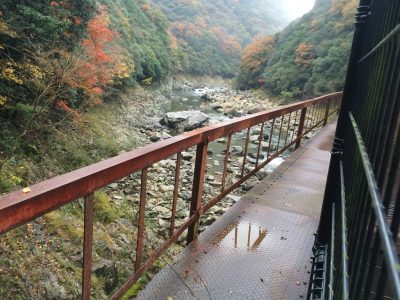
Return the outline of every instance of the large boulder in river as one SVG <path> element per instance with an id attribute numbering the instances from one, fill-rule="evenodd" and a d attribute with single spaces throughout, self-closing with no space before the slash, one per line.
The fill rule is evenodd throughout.
<path id="1" fill-rule="evenodd" d="M 212 100 L 212 98 L 211 94 L 210 94 L 208 92 L 204 93 L 201 97 L 201 100 L 210 101 Z"/>
<path id="2" fill-rule="evenodd" d="M 165 114 L 164 118 L 160 121 L 170 128 L 179 131 L 177 132 L 189 131 L 201 127 L 204 123 L 208 121 L 209 119 L 208 115 L 198 111 L 181 111 L 179 112 L 169 112 Z"/>
<path id="3" fill-rule="evenodd" d="M 257 104 L 255 105 L 248 110 L 247 114 L 252 114 L 261 112 L 265 110 L 264 106 L 260 104 Z"/>

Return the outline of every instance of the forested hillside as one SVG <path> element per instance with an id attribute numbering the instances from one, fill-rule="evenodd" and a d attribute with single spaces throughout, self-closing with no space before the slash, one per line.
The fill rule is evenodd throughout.
<path id="1" fill-rule="evenodd" d="M 172 48 L 168 30 L 168 20 L 158 9 L 154 8 L 145 0 L 108 0 L 100 1 L 89 0 L 23 1 L 5 0 L 0 2 L 0 135 L 0 192 L 8 190 L 22 181 L 27 171 L 19 167 L 20 158 L 26 156 L 35 161 L 36 154 L 46 153 L 56 161 L 66 155 L 71 155 L 69 162 L 74 162 L 61 172 L 78 167 L 91 161 L 83 161 L 75 151 L 66 151 L 65 146 L 49 150 L 46 146 L 47 137 L 57 137 L 57 128 L 65 129 L 73 125 L 58 125 L 67 120 L 77 121 L 80 117 L 79 112 L 86 107 L 97 105 L 104 101 L 117 99 L 121 92 L 136 86 L 138 82 L 145 85 L 165 77 L 179 69 L 179 51 Z M 98 145 L 99 153 L 93 157 L 94 161 L 102 157 L 115 153 L 103 145 Z M 42 160 L 42 156 L 37 154 L 37 159 Z"/>
<path id="2" fill-rule="evenodd" d="M 240 62 L 242 48 L 251 42 L 253 38 L 259 34 L 271 34 L 283 29 L 288 22 L 282 9 L 280 1 L 268 0 L 248 0 L 244 1 L 234 0 L 174 0 L 170 1 L 160 0 L 153 0 L 162 10 L 170 21 L 169 32 L 176 48 L 182 50 L 186 58 L 182 69 L 190 74 L 232 76 L 236 75 Z"/>
<path id="3" fill-rule="evenodd" d="M 257 0 L 245 1 L 203 1 L 179 0 L 173 1 L 125 0 L 1 0 L 0 5 L 0 149 L 0 192 L 7 191 L 27 180 L 26 169 L 19 165 L 26 157 L 36 165 L 43 160 L 43 153 L 49 156 L 49 160 L 60 162 L 63 157 L 70 156 L 59 172 L 65 172 L 116 153 L 103 141 L 96 139 L 98 146 L 91 145 L 97 152 L 89 159 L 86 153 L 77 154 L 81 149 L 68 150 L 63 140 L 61 148 L 47 142 L 75 124 L 85 122 L 82 111 L 106 101 L 115 103 L 119 98 L 135 95 L 133 89 L 140 85 L 147 86 L 178 73 L 189 74 L 234 76 L 240 63 L 241 48 L 259 33 L 275 32 L 286 24 L 279 7 L 279 1 Z"/>
<path id="4" fill-rule="evenodd" d="M 244 49 L 240 73 L 238 79 L 238 87 L 243 88 L 256 87 L 260 85 L 265 88 L 274 96 L 279 96 L 289 99 L 306 97 L 324 94 L 330 92 L 341 90 L 343 86 L 354 27 L 353 20 L 357 0 L 348 1 L 344 0 L 318 0 L 312 11 L 292 23 L 283 31 L 273 36 L 261 37 L 254 40 L 249 46 Z"/>

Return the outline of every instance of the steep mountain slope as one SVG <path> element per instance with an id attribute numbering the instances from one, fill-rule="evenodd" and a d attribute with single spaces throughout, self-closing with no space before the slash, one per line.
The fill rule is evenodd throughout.
<path id="1" fill-rule="evenodd" d="M 318 0 L 312 11 L 292 23 L 283 31 L 270 38 L 268 44 L 262 44 L 259 39 L 255 41 L 244 50 L 241 69 L 238 79 L 238 84 L 240 88 L 256 87 L 260 84 L 267 88 L 273 96 L 282 96 L 289 99 L 318 95 L 342 89 L 347 65 L 353 31 L 353 17 L 355 12 L 356 0 L 349 1 L 341 0 Z"/>
<path id="2" fill-rule="evenodd" d="M 56 128 L 73 127 L 68 121 L 85 122 L 85 118 L 79 114 L 89 106 L 99 105 L 103 101 L 117 101 L 122 94 L 127 93 L 140 82 L 145 85 L 166 77 L 177 69 L 179 58 L 173 48 L 167 31 L 169 22 L 160 11 L 154 8 L 145 0 L 121 0 L 111 1 L 75 0 L 51 1 L 47 0 L 27 1 L 4 0 L 0 2 L 0 165 L 0 194 L 27 179 L 26 171 L 20 171 L 16 176 L 14 170 L 24 170 L 18 168 L 20 159 L 27 158 L 35 164 L 41 161 L 43 153 L 48 152 L 50 159 L 58 160 L 68 154 L 72 163 L 63 172 L 97 160 L 101 157 L 114 154 L 110 149 L 105 149 L 94 156 L 85 158 L 74 151 L 67 154 L 64 149 L 45 149 L 45 139 L 57 135 Z"/>
<path id="3" fill-rule="evenodd" d="M 240 61 L 242 47 L 248 44 L 257 34 L 272 34 L 283 28 L 289 21 L 285 18 L 279 1 L 267 0 L 175 0 L 171 1 L 159 0 L 153 0 L 154 5 L 160 7 L 170 21 L 170 33 L 176 48 L 180 49 L 187 57 L 184 71 L 194 74 L 233 76 L 237 71 Z"/>

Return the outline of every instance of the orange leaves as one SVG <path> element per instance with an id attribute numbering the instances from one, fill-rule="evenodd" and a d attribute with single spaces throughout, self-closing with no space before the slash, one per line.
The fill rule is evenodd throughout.
<path id="1" fill-rule="evenodd" d="M 178 42 L 177 38 L 174 34 L 170 28 L 167 30 L 167 34 L 170 40 L 171 44 L 171 48 L 174 49 L 178 49 Z"/>
<path id="2" fill-rule="evenodd" d="M 296 54 L 295 63 L 303 67 L 308 67 L 312 62 L 315 56 L 313 50 L 312 46 L 302 42 L 299 45 L 295 52 Z"/>
<path id="3" fill-rule="evenodd" d="M 187 22 L 173 22 L 172 24 L 172 28 L 176 30 L 182 34 L 188 36 L 201 36 L 207 29 L 207 24 L 206 20 L 202 17 L 197 17 L 194 22 L 195 23 Z"/>
<path id="4" fill-rule="evenodd" d="M 110 20 L 106 6 L 101 6 L 100 10 L 100 14 L 91 19 L 88 23 L 88 33 L 89 37 L 85 42 L 90 43 L 104 45 L 104 43 L 111 42 L 115 38 L 117 34 L 112 30 L 109 27 Z"/>
<path id="5" fill-rule="evenodd" d="M 340 31 L 344 30 L 349 27 L 353 26 L 354 19 L 354 15 L 356 11 L 356 8 L 358 4 L 358 0 L 333 0 L 332 3 L 331 12 L 334 13 L 340 13 L 342 17 L 341 20 L 335 23 L 335 29 L 336 31 Z"/>
<path id="6" fill-rule="evenodd" d="M 178 31 L 182 34 L 188 36 L 201 36 L 204 32 L 204 30 L 200 28 L 195 26 L 194 24 L 187 22 L 173 22 L 172 25 L 173 28 Z"/>
<path id="7" fill-rule="evenodd" d="M 151 4 L 146 3 L 144 4 L 143 5 L 142 3 L 141 8 L 144 12 L 149 13 L 153 10 L 152 9 L 150 5 Z"/>
<path id="8" fill-rule="evenodd" d="M 236 36 L 225 33 L 221 28 L 214 27 L 210 29 L 218 39 L 219 43 L 219 47 L 222 49 L 225 54 L 236 54 L 240 53 L 241 49 L 241 46 Z"/>
<path id="9" fill-rule="evenodd" d="M 78 58 L 75 63 L 76 67 L 74 73 L 69 76 L 68 83 L 75 88 L 82 88 L 88 96 L 92 97 L 94 102 L 98 102 L 101 95 L 102 95 L 104 86 L 114 83 L 116 78 L 121 79 L 129 76 L 134 67 L 132 62 L 128 61 L 122 48 L 118 46 L 113 41 L 119 36 L 115 31 L 110 28 L 110 19 L 106 6 L 101 6 L 99 14 L 88 21 L 88 37 L 81 42 L 83 55 Z"/>
<path id="10" fill-rule="evenodd" d="M 268 61 L 272 54 L 274 50 L 275 46 L 275 41 L 273 36 L 264 36 L 256 38 L 250 45 L 244 48 L 242 59 L 242 68 L 246 71 L 256 72 L 262 69 Z"/>

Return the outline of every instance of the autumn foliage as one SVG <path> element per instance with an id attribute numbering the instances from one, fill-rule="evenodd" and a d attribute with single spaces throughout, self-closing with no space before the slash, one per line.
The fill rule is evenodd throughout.
<path id="1" fill-rule="evenodd" d="M 110 28 L 110 21 L 106 5 L 102 6 L 99 14 L 92 18 L 88 23 L 88 37 L 81 42 L 81 49 L 82 53 L 76 61 L 76 70 L 71 76 L 69 83 L 73 88 L 82 88 L 87 95 L 97 99 L 103 92 L 103 88 L 107 85 L 112 84 L 123 78 L 128 77 L 133 70 L 133 63 L 127 60 L 123 49 L 114 42 L 118 35 L 115 31 Z"/>
<path id="2" fill-rule="evenodd" d="M 275 42 L 273 36 L 263 36 L 255 39 L 250 45 L 245 48 L 243 52 L 242 63 L 242 67 L 246 70 L 252 71 L 256 71 L 263 67 L 268 60 L 269 55 L 273 52 L 275 46 Z"/>
<path id="3" fill-rule="evenodd" d="M 250 86 L 254 87 L 259 83 L 258 80 L 272 55 L 274 51 L 275 47 L 275 41 L 273 36 L 262 36 L 256 38 L 251 44 L 244 48 L 242 58 L 240 74 L 238 80 L 239 87 Z"/>
<path id="4" fill-rule="evenodd" d="M 312 46 L 303 42 L 299 44 L 299 45 L 295 52 L 296 54 L 295 63 L 303 67 L 307 67 L 310 66 L 315 56 L 313 52 L 313 50 Z"/>

